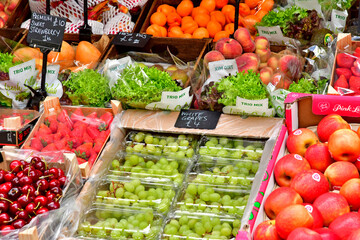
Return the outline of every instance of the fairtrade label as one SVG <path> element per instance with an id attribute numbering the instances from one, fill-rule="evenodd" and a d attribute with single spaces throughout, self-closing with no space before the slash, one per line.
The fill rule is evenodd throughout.
<path id="1" fill-rule="evenodd" d="M 187 109 L 190 107 L 193 98 L 194 97 L 189 95 L 190 87 L 189 87 L 177 92 L 163 92 L 162 94 L 161 101 L 159 102 L 155 102 L 148 104 L 145 108 L 149 110 L 159 110 L 157 109 L 166 110 L 179 111 L 184 108 Z"/>
<path id="2" fill-rule="evenodd" d="M 239 72 L 238 71 L 237 65 L 235 59 L 231 59 L 227 60 L 224 60 L 212 62 L 209 63 L 209 68 L 210 78 L 203 84 L 202 91 L 204 91 L 205 86 L 209 84 L 211 82 L 217 82 L 222 78 L 226 77 L 230 75 L 235 75 Z"/>
<path id="3" fill-rule="evenodd" d="M 299 129 L 295 131 L 294 130 L 293 135 L 298 135 L 302 134 L 302 130 Z"/>
<path id="4" fill-rule="evenodd" d="M 273 108 L 269 109 L 268 106 L 269 101 L 268 99 L 256 100 L 250 100 L 238 97 L 237 96 L 236 105 L 237 106 L 227 106 L 223 108 L 223 112 L 227 114 L 245 115 L 270 117 L 275 115 L 275 111 Z"/>
<path id="5" fill-rule="evenodd" d="M 294 158 L 298 160 L 303 160 L 303 159 L 300 155 L 296 154 L 295 153 Z"/>
<path id="6" fill-rule="evenodd" d="M 341 11 L 333 9 L 331 15 L 330 29 L 336 34 L 343 31 L 345 29 L 347 17 L 348 17 L 348 12 L 346 11 Z"/>
<path id="7" fill-rule="evenodd" d="M 312 177 L 315 181 L 320 182 L 320 178 L 321 178 L 319 174 L 318 173 L 314 173 L 312 176 Z"/>

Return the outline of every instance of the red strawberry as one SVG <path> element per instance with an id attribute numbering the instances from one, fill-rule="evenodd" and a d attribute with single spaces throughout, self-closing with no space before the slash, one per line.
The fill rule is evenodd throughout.
<path id="1" fill-rule="evenodd" d="M 358 77 L 352 76 L 349 81 L 349 85 L 352 90 L 356 91 L 360 91 L 360 77 Z"/>
<path id="2" fill-rule="evenodd" d="M 104 140 L 105 141 L 108 137 L 109 133 L 108 130 L 106 131 L 101 131 L 99 136 L 97 137 L 100 139 Z"/>
<path id="3" fill-rule="evenodd" d="M 62 139 L 63 137 L 61 133 L 60 132 L 56 132 L 58 133 L 53 134 L 53 138 L 54 142 L 56 142 Z"/>
<path id="4" fill-rule="evenodd" d="M 339 53 L 336 58 L 337 64 L 340 68 L 351 68 L 356 58 L 350 54 L 346 53 Z"/>
<path id="5" fill-rule="evenodd" d="M 83 135 L 83 142 L 86 143 L 88 142 L 93 143 L 94 141 L 87 133 L 86 131 Z"/>
<path id="6" fill-rule="evenodd" d="M 41 123 L 37 133 L 42 135 L 43 134 L 52 134 L 52 132 L 49 127 L 48 127 L 43 123 Z"/>
<path id="7" fill-rule="evenodd" d="M 95 161 L 97 158 L 97 153 L 93 151 L 92 150 L 89 158 L 88 161 L 88 163 L 90 167 L 91 168 L 95 162 Z"/>
<path id="8" fill-rule="evenodd" d="M 48 145 L 42 149 L 42 152 L 53 151 L 57 151 L 58 150 L 55 144 L 53 143 L 52 143 Z"/>
<path id="9" fill-rule="evenodd" d="M 80 165 L 86 162 L 86 160 L 79 157 L 77 157 L 78 164 Z"/>
<path id="10" fill-rule="evenodd" d="M 94 148 L 93 148 L 96 153 L 99 153 L 101 151 L 102 147 L 104 144 L 105 140 L 101 139 L 96 139 L 95 141 Z"/>
<path id="11" fill-rule="evenodd" d="M 92 119 L 97 119 L 98 117 L 97 118 L 97 113 L 95 112 L 93 112 L 85 117 Z"/>
<path id="12" fill-rule="evenodd" d="M 360 75 L 360 69 L 356 67 L 351 67 L 351 70 L 352 74 L 359 77 Z"/>
<path id="13" fill-rule="evenodd" d="M 43 147 L 42 143 L 40 139 L 35 137 L 36 138 L 31 139 L 31 142 L 30 147 L 35 150 L 40 151 L 44 148 Z"/>
<path id="14" fill-rule="evenodd" d="M 89 126 L 86 130 L 86 131 L 91 138 L 95 140 L 100 134 L 100 131 L 96 128 L 93 126 Z"/>
<path id="15" fill-rule="evenodd" d="M 80 146 L 76 148 L 75 154 L 79 157 L 86 159 L 88 159 L 90 156 L 93 145 L 92 143 L 85 143 Z"/>
<path id="16" fill-rule="evenodd" d="M 51 121 L 49 127 L 51 129 L 52 133 L 56 133 L 58 128 L 58 122 L 56 121 Z"/>
<path id="17" fill-rule="evenodd" d="M 61 122 L 58 125 L 58 133 L 59 133 L 63 136 L 70 135 L 71 133 L 71 129 L 65 124 Z"/>
<path id="18" fill-rule="evenodd" d="M 78 127 L 73 129 L 70 135 L 70 136 L 77 137 L 82 137 L 86 131 L 86 127 L 84 126 L 80 126 Z"/>
<path id="19" fill-rule="evenodd" d="M 360 47 L 357 47 L 355 50 L 355 52 L 360 54 Z"/>
<path id="20" fill-rule="evenodd" d="M 56 115 L 52 115 L 47 117 L 46 117 L 44 121 L 46 125 L 46 122 L 57 121 L 57 116 Z"/>
<path id="21" fill-rule="evenodd" d="M 54 138 L 53 134 L 47 134 L 49 135 L 40 136 L 39 138 L 42 143 L 44 147 L 54 142 Z"/>
<path id="22" fill-rule="evenodd" d="M 345 77 L 344 75 L 341 75 L 337 81 L 335 82 L 334 87 L 337 90 L 338 87 L 345 88 L 349 88 L 349 86 L 348 82 Z"/>
<path id="23" fill-rule="evenodd" d="M 80 127 L 86 128 L 88 125 L 86 122 L 82 121 L 77 121 L 74 125 L 73 127 L 75 128 Z"/>
<path id="24" fill-rule="evenodd" d="M 69 151 L 71 150 L 68 144 L 68 139 L 66 137 L 62 139 L 59 141 L 53 143 L 57 146 L 58 150 L 64 150 Z"/>
<path id="25" fill-rule="evenodd" d="M 77 121 L 81 121 L 84 117 L 84 115 L 81 109 L 82 108 L 78 108 L 72 113 L 71 118 L 72 122 L 76 123 Z"/>
<path id="26" fill-rule="evenodd" d="M 354 56 L 357 58 L 360 58 L 360 53 L 356 52 L 354 52 L 353 55 Z"/>
<path id="27" fill-rule="evenodd" d="M 336 73 L 339 78 L 342 75 L 344 75 L 346 79 L 350 79 L 350 78 L 352 75 L 352 73 L 350 69 L 346 68 L 336 68 Z"/>
<path id="28" fill-rule="evenodd" d="M 78 147 L 83 143 L 83 139 L 80 137 L 70 137 L 68 140 L 69 147 L 72 149 L 76 149 Z"/>
<path id="29" fill-rule="evenodd" d="M 109 112 L 106 112 L 99 118 L 104 121 L 106 125 L 106 129 L 108 129 L 112 122 L 114 117 L 113 118 L 113 114 Z"/>
<path id="30" fill-rule="evenodd" d="M 61 122 L 65 124 L 71 129 L 73 128 L 73 123 L 68 115 L 66 110 L 63 109 L 60 114 L 59 114 L 57 118 L 59 122 Z"/>

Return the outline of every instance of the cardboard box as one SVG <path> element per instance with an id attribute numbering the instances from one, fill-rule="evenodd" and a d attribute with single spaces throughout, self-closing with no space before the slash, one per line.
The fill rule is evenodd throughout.
<path id="1" fill-rule="evenodd" d="M 14 146 L 18 147 L 25 142 L 36 122 L 36 121 L 40 114 L 34 110 L 25 110 L 5 109 L 0 109 L 0 115 L 12 115 L 13 113 L 26 114 L 33 114 L 33 117 L 28 124 L 22 124 L 20 121 L 20 117 L 6 119 L 4 123 L 4 128 L 0 127 L 0 146 Z"/>

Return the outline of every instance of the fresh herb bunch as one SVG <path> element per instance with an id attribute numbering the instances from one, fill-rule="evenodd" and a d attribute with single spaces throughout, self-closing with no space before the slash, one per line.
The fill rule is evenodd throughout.
<path id="1" fill-rule="evenodd" d="M 9 71 L 9 67 L 10 68 L 17 65 L 21 63 L 22 62 L 18 62 L 20 61 L 14 63 L 13 61 L 14 55 L 7 53 L 0 53 L 0 81 L 3 80 L 9 80 L 9 74 L 8 76 Z"/>
<path id="2" fill-rule="evenodd" d="M 84 70 L 76 73 L 72 73 L 69 78 L 69 79 L 63 82 L 63 87 L 64 85 L 66 90 L 65 92 L 71 100 L 73 105 L 83 105 L 95 107 L 104 107 L 107 102 L 111 99 L 111 94 L 109 85 L 109 81 L 103 76 L 99 73 L 93 70 L 89 69 Z"/>
<path id="3" fill-rule="evenodd" d="M 172 91 L 174 92 L 179 91 L 182 89 L 171 77 L 168 73 L 160 70 L 154 67 L 150 68 L 146 66 L 132 65 L 128 65 L 123 71 L 116 83 L 114 87 L 111 89 L 113 97 L 126 104 L 134 108 L 145 108 L 145 106 L 153 102 L 157 102 L 161 100 L 161 96 L 163 91 Z"/>
<path id="4" fill-rule="evenodd" d="M 328 79 L 321 79 L 316 82 L 314 79 L 302 78 L 296 83 L 297 82 L 293 82 L 289 87 L 288 91 L 293 92 L 300 93 L 317 94 L 321 94 L 324 90 L 328 81 Z"/>

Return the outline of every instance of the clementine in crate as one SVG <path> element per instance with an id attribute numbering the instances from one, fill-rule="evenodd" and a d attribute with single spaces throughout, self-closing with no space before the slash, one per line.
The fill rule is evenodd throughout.
<path id="1" fill-rule="evenodd" d="M 198 25 L 193 19 L 192 21 L 188 21 L 183 24 L 182 24 L 181 28 L 184 33 L 187 34 L 193 34 L 193 33 L 197 28 L 198 30 Z"/>
<path id="2" fill-rule="evenodd" d="M 151 24 L 155 24 L 161 26 L 165 26 L 165 25 L 167 22 L 167 18 L 165 14 L 161 12 L 156 12 L 151 15 L 150 22 Z"/>
<path id="3" fill-rule="evenodd" d="M 259 10 L 255 13 L 254 17 L 255 15 L 257 17 L 260 22 L 261 20 L 268 12 L 269 11 L 261 10 L 263 9 Z"/>
<path id="4" fill-rule="evenodd" d="M 257 16 L 253 15 L 248 15 L 250 16 L 247 16 L 242 19 L 241 20 L 244 26 L 248 29 L 249 29 L 250 32 L 254 33 L 256 31 L 255 26 L 256 23 L 260 22 L 259 18 Z"/>
<path id="5" fill-rule="evenodd" d="M 178 14 L 182 17 L 189 16 L 192 12 L 193 8 L 193 4 L 192 1 L 188 0 L 183 0 L 177 7 L 176 9 Z"/>
<path id="6" fill-rule="evenodd" d="M 272 0 L 262 0 L 259 4 L 259 9 L 263 10 L 268 11 L 268 12 L 272 10 L 274 5 L 274 1 Z"/>
<path id="7" fill-rule="evenodd" d="M 217 9 L 221 9 L 226 5 L 228 4 L 228 0 L 215 0 L 216 7 Z"/>
<path id="8" fill-rule="evenodd" d="M 214 37 L 216 33 L 220 32 L 222 30 L 222 26 L 218 22 L 214 21 L 210 21 L 207 25 L 207 29 L 209 33 L 209 35 L 212 39 Z"/>
<path id="9" fill-rule="evenodd" d="M 169 37 L 183 37 L 183 33 L 184 34 L 180 27 L 179 26 L 175 26 L 170 28 L 169 27 L 168 36 Z"/>
<path id="10" fill-rule="evenodd" d="M 167 15 L 167 23 L 169 27 L 174 26 L 180 26 L 182 18 L 181 17 L 177 12 L 172 12 Z"/>
<path id="11" fill-rule="evenodd" d="M 228 33 L 230 32 L 225 31 L 221 31 L 217 33 L 216 33 L 214 37 L 213 41 L 216 42 L 221 39 L 224 38 L 228 38 L 230 34 Z"/>
<path id="12" fill-rule="evenodd" d="M 165 37 L 167 36 L 167 32 L 166 28 L 155 24 L 153 24 L 149 26 L 146 30 L 146 34 L 153 35 L 155 37 Z"/>
<path id="13" fill-rule="evenodd" d="M 206 28 L 201 27 L 201 28 L 196 29 L 193 34 L 193 38 L 197 38 L 200 39 L 205 38 L 209 38 L 209 33 Z"/>
<path id="14" fill-rule="evenodd" d="M 234 32 L 234 23 L 231 23 L 227 24 L 224 28 L 224 30 L 230 34 L 233 34 Z"/>
<path id="15" fill-rule="evenodd" d="M 192 38 L 192 35 L 188 33 L 184 33 L 183 38 Z"/>
<path id="16" fill-rule="evenodd" d="M 225 5 L 222 9 L 221 11 L 224 15 L 225 16 L 233 12 L 234 14 L 235 12 L 235 7 L 232 5 Z"/>
<path id="17" fill-rule="evenodd" d="M 174 7 L 167 4 L 163 4 L 161 5 L 157 8 L 157 12 L 161 12 L 165 14 L 167 17 L 170 13 L 175 12 L 176 12 L 176 9 Z"/>
<path id="18" fill-rule="evenodd" d="M 187 17 L 183 17 L 181 21 L 181 25 L 186 24 L 184 23 L 193 22 L 194 21 L 193 17 L 189 16 L 185 16 Z"/>
<path id="19" fill-rule="evenodd" d="M 211 12 L 210 17 L 211 17 L 211 21 L 218 21 L 216 22 L 220 23 L 221 26 L 225 26 L 226 22 L 225 15 L 220 11 L 213 11 L 215 12 Z"/>
<path id="20" fill-rule="evenodd" d="M 200 27 L 206 27 L 207 25 L 210 21 L 211 20 L 210 15 L 206 14 L 199 14 L 195 15 L 194 19 Z"/>
<path id="21" fill-rule="evenodd" d="M 245 0 L 245 4 L 249 6 L 251 9 L 257 7 L 257 5 L 261 2 L 258 0 Z"/>
<path id="22" fill-rule="evenodd" d="M 200 7 L 202 7 L 206 9 L 210 12 L 214 11 L 216 7 L 216 3 L 215 0 L 202 0 L 200 4 Z"/>
<path id="23" fill-rule="evenodd" d="M 197 7 L 192 10 L 192 15 L 190 15 L 194 18 L 196 15 L 201 14 L 210 14 L 208 10 L 202 7 Z"/>
<path id="24" fill-rule="evenodd" d="M 250 8 L 247 4 L 243 3 L 240 3 L 239 6 L 239 14 L 243 17 L 244 17 L 250 14 Z"/>

